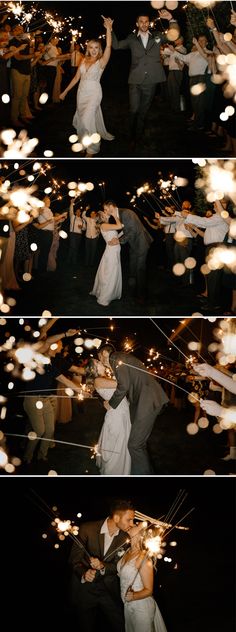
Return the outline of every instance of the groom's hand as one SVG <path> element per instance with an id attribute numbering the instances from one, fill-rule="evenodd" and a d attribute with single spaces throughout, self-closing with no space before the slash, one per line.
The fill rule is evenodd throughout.
<path id="1" fill-rule="evenodd" d="M 107 411 L 111 409 L 111 407 L 108 401 L 104 401 L 103 406 L 104 404 L 104 407 Z"/>
<path id="2" fill-rule="evenodd" d="M 97 558 L 90 557 L 90 562 L 92 569 L 101 570 L 104 568 L 104 564 Z"/>
<path id="3" fill-rule="evenodd" d="M 88 569 L 84 575 L 83 574 L 84 579 L 86 582 L 90 582 L 90 583 L 94 581 L 96 574 L 96 570 L 90 569 L 89 570 Z"/>
<path id="4" fill-rule="evenodd" d="M 119 244 L 120 243 L 118 238 L 115 237 L 109 241 L 108 244 L 109 246 L 113 246 L 114 244 L 114 246 Z"/>

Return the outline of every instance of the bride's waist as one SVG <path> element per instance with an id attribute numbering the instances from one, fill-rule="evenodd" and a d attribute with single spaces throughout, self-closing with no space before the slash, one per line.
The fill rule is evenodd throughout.
<path id="1" fill-rule="evenodd" d="M 100 83 L 99 79 L 93 79 L 83 78 L 82 76 L 81 80 L 80 85 L 84 84 L 95 83 L 99 85 L 100 87 Z"/>

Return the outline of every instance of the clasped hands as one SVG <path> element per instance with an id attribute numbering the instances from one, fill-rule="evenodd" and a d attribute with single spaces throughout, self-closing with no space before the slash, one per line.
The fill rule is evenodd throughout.
<path id="1" fill-rule="evenodd" d="M 91 557 L 90 560 L 91 568 L 89 568 L 83 576 L 85 581 L 91 583 L 94 581 L 96 574 L 97 570 L 99 571 L 103 569 L 104 568 L 104 564 L 97 558 Z"/>
<path id="2" fill-rule="evenodd" d="M 111 409 L 111 407 L 108 401 L 104 401 L 103 403 L 104 407 L 107 411 Z"/>

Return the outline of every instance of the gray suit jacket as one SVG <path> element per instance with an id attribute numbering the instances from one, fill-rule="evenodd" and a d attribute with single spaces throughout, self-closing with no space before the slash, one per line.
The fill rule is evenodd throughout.
<path id="1" fill-rule="evenodd" d="M 124 236 L 120 239 L 121 244 L 129 243 L 131 250 L 135 251 L 137 257 L 141 256 L 147 253 L 153 241 L 153 239 L 142 223 L 138 217 L 135 212 L 129 209 L 119 209 L 119 216 L 121 221 L 124 225 Z"/>
<path id="2" fill-rule="evenodd" d="M 167 79 L 161 62 L 160 51 L 161 44 L 166 43 L 167 39 L 163 34 L 155 30 L 149 37 L 148 43 L 146 49 L 144 48 L 141 37 L 133 33 L 129 35 L 126 39 L 119 41 L 118 40 L 114 32 L 112 32 L 112 46 L 114 50 L 131 50 L 131 65 L 128 83 L 141 85 L 144 81 L 149 84 L 155 84 L 164 82 Z"/>
<path id="3" fill-rule="evenodd" d="M 109 361 L 117 380 L 117 387 L 115 392 L 109 401 L 111 407 L 115 409 L 126 395 L 130 404 L 130 410 L 131 422 L 144 417 L 150 413 L 156 411 L 157 416 L 160 412 L 164 405 L 168 403 L 168 398 L 160 385 L 157 381 L 151 374 L 146 372 L 146 369 L 142 362 L 133 355 L 120 352 L 116 352 L 111 354 Z M 119 361 L 126 363 L 119 366 Z"/>

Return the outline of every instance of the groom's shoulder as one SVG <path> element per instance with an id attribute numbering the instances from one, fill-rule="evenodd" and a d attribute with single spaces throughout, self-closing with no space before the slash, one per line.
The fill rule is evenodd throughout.
<path id="1" fill-rule="evenodd" d="M 93 532 L 100 530 L 101 527 L 105 520 L 105 519 L 103 520 L 95 521 L 91 521 L 83 522 L 80 526 L 80 531 Z"/>

